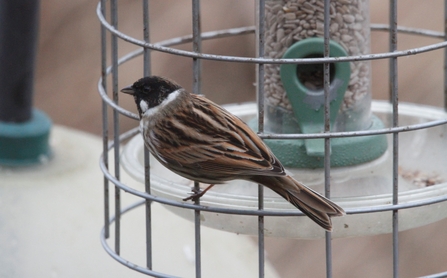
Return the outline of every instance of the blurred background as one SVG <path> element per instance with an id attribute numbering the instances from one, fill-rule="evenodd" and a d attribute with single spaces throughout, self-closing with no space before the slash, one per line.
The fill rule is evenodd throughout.
<path id="1" fill-rule="evenodd" d="M 35 106 L 48 114 L 55 124 L 67 126 L 97 135 L 101 135 L 101 101 L 97 91 L 97 83 L 100 76 L 100 25 L 96 15 L 97 2 L 84 0 L 73 1 L 41 0 L 40 36 L 37 59 Z M 334 277 L 390 277 L 392 268 L 392 239 L 390 234 L 370 237 L 333 240 Z M 443 231 L 447 230 L 447 219 L 427 226 L 403 232 L 399 236 L 401 277 L 413 277 L 447 270 L 447 242 Z M 442 106 L 444 85 L 443 76 L 443 49 L 424 54 L 399 58 L 399 93 L 401 101 L 437 106 Z M 203 61 L 203 94 L 220 104 L 250 101 L 255 100 L 255 65 L 227 63 Z M 266 238 L 266 254 L 282 277 L 320 277 L 324 275 L 324 242 Z M 155 42 L 191 33 L 191 1 L 166 0 L 162 1 L 151 1 L 151 40 Z M 202 31 L 207 31 L 254 25 L 254 1 L 220 0 L 203 0 L 202 5 Z M 398 25 L 429 29 L 442 32 L 444 28 L 444 1 L 438 0 L 426 1 L 409 0 L 398 2 Z M 175 80 L 190 91 L 192 82 L 192 63 L 189 59 L 153 52 L 152 74 L 162 75 Z M 232 38 L 203 42 L 203 51 L 208 53 L 243 56 L 254 56 L 254 35 L 245 35 Z M 141 1 L 135 0 L 119 1 L 119 29 L 138 38 L 142 37 Z M 388 81 L 388 60 L 372 61 L 372 90 L 374 99 L 387 99 L 389 94 Z M 141 58 L 119 68 L 120 87 L 128 85 L 142 76 Z M 398 35 L 398 49 L 406 49 L 434 43 L 440 40 L 407 35 Z M 388 23 L 388 1 L 371 1 L 371 23 Z M 372 32 L 372 52 L 386 52 L 388 48 L 388 34 L 384 32 Z M 122 131 L 135 127 L 137 122 L 122 117 Z M 135 111 L 133 100 L 129 98 L 121 98 L 121 104 L 128 110 Z M 136 48 L 121 41 L 119 52 L 121 56 Z M 178 48 L 190 49 L 189 44 Z"/>

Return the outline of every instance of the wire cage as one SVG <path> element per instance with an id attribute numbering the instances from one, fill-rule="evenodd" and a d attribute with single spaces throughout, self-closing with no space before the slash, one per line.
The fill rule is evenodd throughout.
<path id="1" fill-rule="evenodd" d="M 256 110 L 258 135 L 264 139 L 321 139 L 324 153 L 323 165 L 324 185 L 324 193 L 329 198 L 331 194 L 331 140 L 338 138 L 348 138 L 387 134 L 391 137 L 390 144 L 391 167 L 390 178 L 392 182 L 391 203 L 375 207 L 345 208 L 347 215 L 366 215 L 379 212 L 390 212 L 392 216 L 392 227 L 393 277 L 399 277 L 399 231 L 400 227 L 399 216 L 405 210 L 447 202 L 447 193 L 421 200 L 402 203 L 399 197 L 399 147 L 401 134 L 446 125 L 447 119 L 441 111 L 439 117 L 416 123 L 400 123 L 399 118 L 401 105 L 398 100 L 398 75 L 397 64 L 398 58 L 446 48 L 447 44 L 444 33 L 423 29 L 402 27 L 397 25 L 397 0 L 390 1 L 390 25 L 378 24 L 370 24 L 371 31 L 389 31 L 389 52 L 372 53 L 351 50 L 346 56 L 330 57 L 331 20 L 336 20 L 332 15 L 330 0 L 312 1 L 320 3 L 319 8 L 321 12 L 323 25 L 318 27 L 324 48 L 323 55 L 319 57 L 288 58 L 270 55 L 266 50 L 266 35 L 270 26 L 266 26 L 266 5 L 273 1 L 256 0 L 256 25 L 252 26 L 207 32 L 201 32 L 200 19 L 200 0 L 192 0 L 192 34 L 155 43 L 150 42 L 149 0 L 142 0 L 143 24 L 142 29 L 144 40 L 138 40 L 118 30 L 118 6 L 116 0 L 101 0 L 97 7 L 97 15 L 101 23 L 102 61 L 102 75 L 98 84 L 98 89 L 102 99 L 103 123 L 103 153 L 100 159 L 100 166 L 104 176 L 104 227 L 101 233 L 101 242 L 107 253 L 119 262 L 136 271 L 155 277 L 173 277 L 168 273 L 161 273 L 152 267 L 152 249 L 151 204 L 156 202 L 182 210 L 193 211 L 195 230 L 195 265 L 196 277 L 201 277 L 201 214 L 208 212 L 233 215 L 242 215 L 257 219 L 258 261 L 258 269 L 259 277 L 265 277 L 265 218 L 273 216 L 303 216 L 302 212 L 264 209 L 264 191 L 262 185 L 257 188 L 258 192 L 257 208 L 251 210 L 204 205 L 197 201 L 193 204 L 153 195 L 151 187 L 150 158 L 148 151 L 144 148 L 144 191 L 133 188 L 120 181 L 120 144 L 138 134 L 137 128 L 121 134 L 119 126 L 119 114 L 138 121 L 138 116 L 120 106 L 118 100 L 118 67 L 135 58 L 142 56 L 144 67 L 144 75 L 151 75 L 151 51 L 165 52 L 170 55 L 187 57 L 193 60 L 193 92 L 201 94 L 201 60 L 209 60 L 225 62 L 250 63 L 256 66 L 257 79 L 256 90 L 257 102 L 249 107 Z M 362 63 L 380 59 L 389 59 L 390 104 L 383 104 L 390 112 L 390 126 L 369 130 L 349 130 L 335 131 L 331 130 L 330 113 L 330 88 L 332 64 L 343 62 Z M 325 129 L 321 132 L 299 133 L 286 133 L 266 131 L 264 116 L 268 111 L 266 107 L 266 90 L 271 66 L 292 65 L 310 65 L 323 64 L 324 118 Z M 124 214 L 140 206 L 145 206 L 146 250 L 146 266 L 140 266 L 120 256 L 121 220 Z M 204 53 L 201 49 L 201 41 L 234 36 L 255 33 L 256 41 L 256 57 L 227 56 Z M 397 50 L 397 33 L 402 33 L 439 39 L 441 42 L 410 49 Z M 324 233 L 326 258 L 326 277 L 332 277 L 332 233 Z M 140 48 L 118 58 L 118 39 L 140 47 Z M 129 207 L 121 208 L 121 192 L 127 192 L 142 199 Z M 173 47 L 186 43 L 192 43 L 192 52 Z M 429 277 L 446 277 L 447 272 L 431 274 Z M 113 137 L 109 141 L 109 125 L 111 121 Z M 109 246 L 109 237 L 113 234 L 114 248 Z M 109 107 L 113 110 L 112 120 L 108 116 Z M 111 55 L 111 65 L 107 65 L 108 55 Z M 113 206 L 108 200 L 113 196 L 115 200 Z M 112 37 L 109 45 L 107 38 L 109 32 Z M 110 192 L 110 183 L 114 185 L 114 192 Z M 305 6 L 306 1 L 294 1 Z M 109 169 L 113 160 L 113 174 Z M 443 98 L 447 99 L 447 90 Z"/>

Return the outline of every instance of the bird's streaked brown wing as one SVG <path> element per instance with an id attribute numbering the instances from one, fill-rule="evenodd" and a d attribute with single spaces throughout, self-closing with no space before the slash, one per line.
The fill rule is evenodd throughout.
<path id="1" fill-rule="evenodd" d="M 186 109 L 177 109 L 174 114 L 175 121 L 161 121 L 160 125 L 164 125 L 156 130 L 163 130 L 163 134 L 157 134 L 153 143 L 158 144 L 157 148 L 159 156 L 167 162 L 167 166 L 173 170 L 177 167 L 195 169 L 203 176 L 208 171 L 222 178 L 235 178 L 252 175 L 285 176 L 284 168 L 264 143 L 245 123 L 216 104 L 200 96 L 191 95 L 191 106 Z"/>

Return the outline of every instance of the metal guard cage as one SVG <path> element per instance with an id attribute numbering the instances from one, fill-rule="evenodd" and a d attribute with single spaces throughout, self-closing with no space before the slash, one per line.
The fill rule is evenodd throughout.
<path id="1" fill-rule="evenodd" d="M 264 9 L 265 1 L 257 0 L 257 26 L 221 30 L 201 33 L 200 28 L 200 7 L 199 0 L 193 0 L 193 35 L 174 38 L 156 43 L 149 43 L 149 0 L 143 0 L 144 41 L 133 38 L 119 31 L 116 26 L 118 13 L 116 0 L 110 0 L 110 23 L 105 19 L 107 0 L 101 0 L 96 11 L 101 24 L 102 60 L 102 75 L 98 83 L 98 90 L 103 102 L 102 106 L 103 116 L 103 153 L 100 159 L 100 167 L 104 175 L 105 225 L 101 232 L 101 242 L 107 253 L 120 263 L 134 270 L 155 277 L 173 277 L 170 275 L 152 270 L 151 235 L 151 203 L 155 202 L 194 211 L 195 219 L 195 261 L 196 277 L 201 277 L 200 230 L 200 212 L 204 211 L 228 214 L 252 215 L 258 217 L 258 235 L 259 277 L 264 277 L 264 235 L 263 228 L 265 216 L 304 216 L 299 210 L 295 212 L 269 211 L 263 210 L 263 187 L 259 185 L 259 210 L 247 210 L 225 209 L 200 205 L 199 201 L 194 204 L 187 204 L 151 195 L 149 166 L 145 168 L 146 192 L 136 190 L 120 182 L 120 147 L 120 142 L 127 140 L 139 132 L 137 128 L 122 134 L 119 133 L 118 113 L 138 121 L 138 115 L 121 108 L 118 103 L 118 66 L 143 54 L 145 75 L 150 75 L 150 66 L 149 51 L 158 51 L 191 58 L 194 62 L 193 72 L 194 76 L 194 93 L 200 93 L 200 59 L 206 59 L 218 61 L 249 63 L 256 64 L 258 73 L 257 88 L 258 124 L 260 137 L 264 139 L 302 139 L 325 138 L 325 194 L 329 197 L 329 180 L 330 168 L 328 147 L 330 138 L 373 135 L 378 134 L 393 134 L 393 204 L 378 208 L 346 209 L 347 214 L 362 214 L 380 211 L 392 211 L 393 219 L 393 275 L 398 278 L 398 215 L 400 210 L 447 201 L 447 195 L 409 204 L 399 204 L 397 179 L 398 171 L 397 163 L 398 159 L 399 133 L 447 124 L 447 119 L 437 120 L 419 124 L 400 126 L 398 122 L 397 58 L 405 56 L 414 55 L 447 47 L 444 33 L 421 29 L 397 26 L 397 0 L 390 1 L 390 25 L 378 24 L 371 24 L 372 31 L 388 31 L 390 35 L 390 52 L 354 56 L 313 58 L 299 59 L 276 59 L 264 58 Z M 307 134 L 274 134 L 264 133 L 264 93 L 264 64 L 324 64 L 325 92 L 328 92 L 329 76 L 329 64 L 335 62 L 346 62 L 377 59 L 390 59 L 391 104 L 393 109 L 393 127 L 369 131 L 330 132 Z M 139 266 L 120 256 L 120 216 L 143 204 L 146 208 L 146 237 L 147 241 L 146 256 L 146 266 Z M 245 34 L 256 33 L 257 57 L 240 57 L 208 54 L 201 52 L 201 41 Z M 441 39 L 441 42 L 416 48 L 397 51 L 397 32 Z M 118 59 L 117 47 L 118 38 L 140 47 L 142 47 Z M 331 233 L 326 232 L 326 277 L 332 277 Z M 121 208 L 120 195 L 121 190 L 142 198 L 142 200 L 126 208 Z M 110 217 L 109 190 L 109 181 L 115 185 L 115 193 L 114 216 Z M 111 49 L 112 65 L 108 67 L 106 54 L 107 44 L 106 40 L 107 32 L 111 33 L 112 38 Z M 109 105 L 113 110 L 113 139 L 109 140 L 108 120 L 107 112 Z M 110 226 L 115 223 L 115 249 L 111 248 L 106 241 L 110 234 Z M 186 51 L 172 48 L 172 46 L 192 42 L 194 51 Z M 109 97 L 106 86 L 106 77 L 112 75 L 112 98 Z M 113 149 L 115 173 L 109 172 L 109 153 Z M 329 43 L 328 20 L 325 20 L 324 33 L 325 47 Z M 329 123 L 328 99 L 326 96 L 325 111 L 325 124 Z M 329 18 L 329 0 L 324 0 L 325 18 Z M 428 277 L 446 277 L 447 272 L 429 275 Z M 146 149 L 145 155 L 146 167 L 149 163 L 149 155 Z"/>

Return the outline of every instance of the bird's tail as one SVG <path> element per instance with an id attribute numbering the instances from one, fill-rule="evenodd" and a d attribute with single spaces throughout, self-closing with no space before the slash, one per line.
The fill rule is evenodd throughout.
<path id="1" fill-rule="evenodd" d="M 330 200 L 287 175 L 278 177 L 268 176 L 257 176 L 252 179 L 253 181 L 268 187 L 284 198 L 304 213 L 319 225 L 328 231 L 332 230 L 331 216 L 341 216 L 345 214 L 344 210 Z"/>

